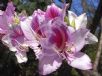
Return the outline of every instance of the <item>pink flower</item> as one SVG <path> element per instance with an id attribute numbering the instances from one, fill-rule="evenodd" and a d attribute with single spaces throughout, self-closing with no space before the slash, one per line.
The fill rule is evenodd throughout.
<path id="1" fill-rule="evenodd" d="M 10 51 L 12 51 L 17 52 L 15 54 L 19 63 L 26 62 L 27 60 L 26 53 L 28 50 L 28 46 L 24 43 L 26 39 L 24 36 L 24 35 L 21 29 L 20 24 L 21 20 L 20 19 L 15 13 L 15 7 L 14 7 L 12 2 L 9 2 L 7 7 L 5 11 L 0 11 L 0 23 L 1 21 L 0 26 L 0 36 L 2 36 L 1 39 L 4 44 L 8 47 L 9 47 Z"/>
<path id="2" fill-rule="evenodd" d="M 66 15 L 67 20 L 68 18 L 69 23 L 70 26 L 67 28 L 70 28 L 70 32 L 72 33 L 76 31 L 77 30 L 84 28 L 88 29 L 87 28 L 87 17 L 85 13 L 84 13 L 79 16 L 78 16 L 73 12 L 72 11 L 68 11 L 68 17 Z M 90 44 L 98 42 L 98 40 L 96 36 L 94 35 L 89 31 L 86 36 L 86 39 L 85 44 Z"/>
<path id="3" fill-rule="evenodd" d="M 66 11 L 64 10 L 60 12 L 59 8 L 53 4 L 47 8 L 47 11 L 42 13 L 42 11 L 35 11 L 35 13 L 33 15 L 33 19 L 28 19 L 24 22 L 21 23 L 21 28 L 24 34 L 28 41 L 26 41 L 26 44 L 30 46 L 33 50 L 34 51 L 36 56 L 39 60 L 39 73 L 43 75 L 46 75 L 51 73 L 55 71 L 61 66 L 62 62 L 62 60 L 66 60 L 69 65 L 75 68 L 81 69 L 84 70 L 92 69 L 92 66 L 90 58 L 85 54 L 80 51 L 84 46 L 85 44 L 85 39 L 89 30 L 85 28 L 82 28 L 73 32 L 74 33 L 70 32 L 70 28 L 68 28 L 67 24 L 64 20 L 62 16 L 64 16 L 63 14 L 59 14 Z M 54 10 L 54 12 L 51 11 Z M 56 9 L 57 8 L 59 9 Z"/>

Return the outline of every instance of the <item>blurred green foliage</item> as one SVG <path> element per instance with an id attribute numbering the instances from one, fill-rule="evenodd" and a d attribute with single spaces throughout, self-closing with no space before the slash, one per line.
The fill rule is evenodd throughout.
<path id="1" fill-rule="evenodd" d="M 26 10 L 27 14 L 30 15 L 34 12 L 33 11 L 37 9 L 38 8 L 43 10 L 46 6 L 46 2 L 45 4 L 44 0 L 43 0 L 39 2 L 34 0 L 29 0 L 25 3 L 24 3 L 19 0 L 13 0 L 14 3 L 18 12 L 21 12 L 22 10 Z"/>

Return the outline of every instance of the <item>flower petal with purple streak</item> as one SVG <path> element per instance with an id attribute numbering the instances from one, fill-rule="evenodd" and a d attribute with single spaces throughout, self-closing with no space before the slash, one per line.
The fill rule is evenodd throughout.
<path id="1" fill-rule="evenodd" d="M 50 5 L 47 7 L 47 9 L 45 15 L 46 19 L 52 19 L 61 15 L 61 9 L 54 4 Z"/>
<path id="2" fill-rule="evenodd" d="M 90 58 L 88 57 L 89 56 L 81 52 L 77 52 L 79 53 L 75 53 L 74 55 L 68 57 L 67 61 L 69 65 L 73 67 L 78 69 L 85 70 L 92 69 L 92 64 Z"/>

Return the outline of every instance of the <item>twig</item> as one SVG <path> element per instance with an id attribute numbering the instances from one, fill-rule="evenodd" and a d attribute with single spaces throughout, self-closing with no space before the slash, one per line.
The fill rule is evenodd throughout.
<path id="1" fill-rule="evenodd" d="M 100 0 L 98 7 L 96 11 L 93 19 L 92 24 L 89 28 L 90 30 L 91 28 L 91 32 L 94 33 L 95 33 L 95 31 L 99 23 L 102 16 L 102 0 Z"/>
<path id="2" fill-rule="evenodd" d="M 102 29 L 101 31 L 100 40 L 98 50 L 96 56 L 96 58 L 94 64 L 93 70 L 96 71 L 97 71 L 97 66 L 98 68 L 99 61 L 102 51 Z M 102 17 L 101 19 L 101 30 L 102 28 Z"/>

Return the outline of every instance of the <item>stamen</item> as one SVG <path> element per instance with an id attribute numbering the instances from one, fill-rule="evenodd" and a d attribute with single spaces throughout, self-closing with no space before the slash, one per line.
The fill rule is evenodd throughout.
<path id="1" fill-rule="evenodd" d="M 75 51 L 75 47 L 73 43 L 72 42 L 69 46 L 67 43 L 66 48 L 66 49 L 69 53 L 73 53 Z"/>
<path id="2" fill-rule="evenodd" d="M 65 15 L 64 20 L 67 24 L 68 26 L 70 24 L 69 21 L 68 17 L 66 16 Z"/>
<path id="3" fill-rule="evenodd" d="M 17 25 L 21 22 L 20 21 L 18 17 L 14 17 L 13 20 L 13 25 Z"/>
<path id="4" fill-rule="evenodd" d="M 75 21 L 74 19 L 71 23 L 71 26 L 75 28 Z"/>

